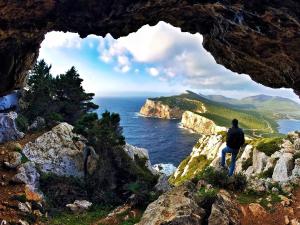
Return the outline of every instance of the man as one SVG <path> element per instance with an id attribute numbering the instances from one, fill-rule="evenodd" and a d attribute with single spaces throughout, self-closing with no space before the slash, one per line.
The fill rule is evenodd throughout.
<path id="1" fill-rule="evenodd" d="M 227 131 L 226 145 L 227 145 L 222 151 L 221 166 L 225 168 L 225 163 L 226 155 L 227 153 L 231 153 L 231 163 L 229 169 L 229 176 L 232 176 L 234 172 L 236 162 L 236 158 L 240 148 L 245 142 L 244 135 L 244 133 L 242 129 L 238 127 L 238 121 L 237 119 L 233 119 L 232 122 L 232 128 L 229 128 L 228 133 Z"/>

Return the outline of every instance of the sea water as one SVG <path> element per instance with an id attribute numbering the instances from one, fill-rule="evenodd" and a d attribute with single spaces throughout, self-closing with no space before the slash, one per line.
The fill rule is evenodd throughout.
<path id="1" fill-rule="evenodd" d="M 199 134 L 195 134 L 188 130 L 180 128 L 180 120 L 168 120 L 151 118 L 147 118 L 140 115 L 139 114 L 140 109 L 146 101 L 146 97 L 133 97 L 123 98 L 120 97 L 116 98 L 97 98 L 96 102 L 100 107 L 97 114 L 101 115 L 106 110 L 113 112 L 119 113 L 121 117 L 121 125 L 123 128 L 123 132 L 127 143 L 134 145 L 138 147 L 146 148 L 149 152 L 150 159 L 152 164 L 163 163 L 167 164 L 168 163 L 178 166 L 180 162 L 190 154 L 194 145 L 195 145 L 200 136 Z"/>

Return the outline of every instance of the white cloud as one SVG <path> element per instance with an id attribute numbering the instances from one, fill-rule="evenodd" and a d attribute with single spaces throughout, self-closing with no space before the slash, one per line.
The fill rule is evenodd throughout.
<path id="1" fill-rule="evenodd" d="M 60 32 L 50 32 L 45 35 L 45 39 L 43 42 L 41 47 L 44 48 L 59 48 L 63 47 L 68 48 L 80 48 L 81 46 L 82 39 L 80 37 L 77 33 L 73 33 L 67 32 L 68 33 Z"/>
<path id="2" fill-rule="evenodd" d="M 152 76 L 155 77 L 159 76 L 160 73 L 158 69 L 154 67 L 150 67 L 152 68 L 147 68 L 147 72 Z"/>

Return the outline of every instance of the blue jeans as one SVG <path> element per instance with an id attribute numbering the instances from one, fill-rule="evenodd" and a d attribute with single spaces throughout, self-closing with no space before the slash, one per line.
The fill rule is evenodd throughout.
<path id="1" fill-rule="evenodd" d="M 226 146 L 222 151 L 221 164 L 223 166 L 225 166 L 225 162 L 226 156 L 227 153 L 231 153 L 231 161 L 229 169 L 229 176 L 232 176 L 235 169 L 236 160 L 237 154 L 234 152 L 238 152 L 236 151 L 235 150 L 230 148 L 231 147 Z"/>

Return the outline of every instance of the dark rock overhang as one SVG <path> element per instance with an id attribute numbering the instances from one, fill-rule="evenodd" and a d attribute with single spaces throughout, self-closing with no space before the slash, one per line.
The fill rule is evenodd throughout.
<path id="1" fill-rule="evenodd" d="M 97 0 L 0 0 L 0 95 L 23 86 L 27 72 L 33 65 L 38 56 L 40 45 L 46 33 L 52 31 L 77 32 L 83 38 L 90 34 L 94 34 L 104 36 L 108 33 L 117 38 L 136 31 L 145 24 L 155 25 L 160 21 L 164 21 L 191 33 L 200 32 L 203 36 L 203 45 L 214 57 L 218 63 L 235 72 L 249 74 L 253 80 L 264 85 L 275 88 L 285 87 L 293 89 L 300 96 L 300 2 L 296 0 L 223 0 L 217 1 L 205 0 Z"/>

